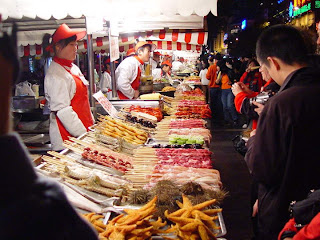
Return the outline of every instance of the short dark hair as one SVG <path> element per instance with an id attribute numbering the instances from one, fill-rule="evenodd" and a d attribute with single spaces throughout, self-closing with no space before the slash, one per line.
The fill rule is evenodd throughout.
<path id="1" fill-rule="evenodd" d="M 256 47 L 256 54 L 259 61 L 267 65 L 269 64 L 267 60 L 268 57 L 277 57 L 285 63 L 289 65 L 296 63 L 306 63 L 308 58 L 308 50 L 304 38 L 301 33 L 298 29 L 292 26 L 284 25 L 276 25 L 269 28 L 262 32 L 258 39 Z"/>
<path id="2" fill-rule="evenodd" d="M 70 38 L 62 39 L 55 44 L 56 45 L 60 45 L 62 49 L 63 48 L 64 48 L 71 42 L 76 41 L 77 37 L 75 34 L 74 36 L 68 37 Z"/>

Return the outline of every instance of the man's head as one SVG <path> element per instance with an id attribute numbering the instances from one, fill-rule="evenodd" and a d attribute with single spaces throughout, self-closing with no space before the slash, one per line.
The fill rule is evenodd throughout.
<path id="1" fill-rule="evenodd" d="M 135 49 L 137 56 L 144 62 L 145 62 L 149 61 L 151 54 L 152 50 L 153 52 L 155 48 L 155 46 L 154 44 L 142 41 L 136 44 Z"/>
<path id="2" fill-rule="evenodd" d="M 285 25 L 276 25 L 265 30 L 260 36 L 257 42 L 256 51 L 257 58 L 261 66 L 264 66 L 269 73 L 272 78 L 280 85 L 282 85 L 287 76 L 292 72 L 306 65 L 308 57 L 308 47 L 306 46 L 306 42 L 303 36 L 299 30 L 291 26 Z"/>
<path id="3" fill-rule="evenodd" d="M 160 56 L 163 55 L 159 52 L 155 52 L 157 51 L 153 52 L 153 60 L 157 62 L 158 64 L 160 61 Z"/>

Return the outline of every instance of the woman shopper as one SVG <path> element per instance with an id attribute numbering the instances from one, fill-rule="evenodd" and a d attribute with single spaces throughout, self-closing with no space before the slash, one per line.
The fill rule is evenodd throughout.
<path id="1" fill-rule="evenodd" d="M 231 124 L 234 126 L 232 127 L 237 127 L 238 123 L 238 115 L 235 109 L 234 102 L 234 96 L 231 90 L 231 86 L 234 82 L 229 78 L 228 74 L 229 70 L 223 62 L 220 64 L 220 74 L 218 74 L 218 76 L 216 80 L 216 84 L 220 84 L 221 86 L 221 100 L 223 107 L 224 119 L 227 125 Z"/>
<path id="2" fill-rule="evenodd" d="M 77 41 L 85 37 L 87 31 L 79 31 L 70 29 L 66 24 L 62 24 L 57 29 L 52 36 L 52 41 L 46 50 L 54 53 L 54 57 L 45 77 L 44 84 L 45 96 L 51 110 L 50 119 L 50 127 L 49 132 L 53 151 L 54 150 L 63 150 L 63 141 L 68 139 L 69 136 L 78 137 L 87 131 L 89 126 L 93 125 L 94 120 L 90 110 L 88 95 L 88 82 L 83 75 L 78 67 L 72 62 L 75 60 L 77 52 Z M 48 39 L 44 39 L 44 43 L 49 43 Z"/>
<path id="3" fill-rule="evenodd" d="M 264 84 L 265 83 L 260 72 L 259 71 L 259 64 L 255 59 L 251 59 L 248 63 L 247 69 L 241 77 L 240 80 L 240 82 L 244 83 L 249 89 L 255 92 L 260 92 L 261 88 Z"/>
<path id="4" fill-rule="evenodd" d="M 262 111 L 261 104 L 254 102 L 251 105 L 251 99 L 256 97 L 260 94 L 264 94 L 266 96 L 266 100 L 270 97 L 276 94 L 280 88 L 280 87 L 270 76 L 268 72 L 263 65 L 259 70 L 262 75 L 263 80 L 267 83 L 261 88 L 259 92 L 255 92 L 250 90 L 248 86 L 241 82 L 238 82 L 232 85 L 232 91 L 235 97 L 234 101 L 236 109 L 239 113 L 244 114 L 246 118 L 253 122 L 251 126 L 252 130 L 256 129 L 258 120 L 258 115 L 257 111 Z"/>
<path id="5" fill-rule="evenodd" d="M 209 56 L 208 60 L 209 66 L 206 76 L 206 77 L 209 81 L 209 82 L 208 86 L 209 90 L 210 108 L 212 113 L 212 121 L 213 123 L 218 125 L 222 124 L 223 118 L 222 110 L 221 95 L 221 89 L 219 84 L 216 84 L 217 74 L 217 65 L 218 59 L 219 61 L 221 57 L 218 55 L 212 56 L 214 55 L 210 56 Z"/>

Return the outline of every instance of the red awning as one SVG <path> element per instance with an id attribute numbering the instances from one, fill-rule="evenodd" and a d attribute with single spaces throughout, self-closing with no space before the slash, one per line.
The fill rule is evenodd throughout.
<path id="1" fill-rule="evenodd" d="M 208 33 L 203 31 L 195 32 L 180 32 L 176 30 L 166 32 L 164 29 L 160 31 L 150 31 L 132 34 L 122 34 L 119 38 L 119 46 L 120 52 L 126 52 L 130 48 L 134 47 L 135 40 L 141 37 L 156 44 L 158 50 L 176 50 L 201 51 L 201 45 L 207 44 Z M 20 57 L 25 56 L 42 55 L 42 46 L 37 44 L 33 45 L 21 46 L 17 49 Z M 93 40 L 93 48 L 95 52 L 102 52 L 106 51 L 109 47 L 108 37 L 98 37 Z M 79 51 L 85 53 L 87 48 L 87 41 L 85 40 L 79 42 Z"/>

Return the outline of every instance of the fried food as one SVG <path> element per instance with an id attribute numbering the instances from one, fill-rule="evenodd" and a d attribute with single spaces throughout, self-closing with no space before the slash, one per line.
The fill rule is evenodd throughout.
<path id="1" fill-rule="evenodd" d="M 160 228 L 166 225 L 166 221 L 162 222 L 162 218 L 158 218 L 157 221 L 151 221 L 152 214 L 156 209 L 156 205 L 157 197 L 155 197 L 140 209 L 127 209 L 123 210 L 128 214 L 126 215 L 122 214 L 110 221 L 109 222 L 104 232 L 100 233 L 99 237 L 105 237 L 110 240 L 127 239 L 148 239 L 154 234 L 160 232 Z"/>
<path id="2" fill-rule="evenodd" d="M 95 229 L 96 229 L 98 233 L 100 233 L 104 232 L 107 226 L 108 225 L 103 224 L 102 219 L 103 221 L 104 216 L 102 215 L 97 214 L 93 213 L 87 213 L 89 214 L 84 214 L 82 215 L 88 222 L 92 224 Z"/>
<path id="3" fill-rule="evenodd" d="M 99 118 L 100 122 L 97 128 L 101 133 L 101 134 L 115 138 L 121 138 L 130 143 L 140 145 L 145 143 L 148 138 L 148 133 L 142 130 L 127 124 L 123 121 L 119 119 L 115 120 L 109 116 L 104 116 Z"/>
<path id="4" fill-rule="evenodd" d="M 183 202 L 176 201 L 180 209 L 172 213 L 165 211 L 165 216 L 171 221 L 176 224 L 170 228 L 163 232 L 168 233 L 176 233 L 176 235 L 183 239 L 196 239 L 200 238 L 202 240 L 212 239 L 216 239 L 216 235 L 213 231 L 220 228 L 215 222 L 216 219 L 218 219 L 217 213 L 222 211 L 222 209 L 213 209 L 200 211 L 203 209 L 215 203 L 216 201 L 215 199 L 209 200 L 193 206 L 191 202 L 186 195 L 182 195 Z"/>

